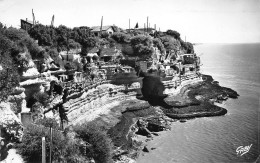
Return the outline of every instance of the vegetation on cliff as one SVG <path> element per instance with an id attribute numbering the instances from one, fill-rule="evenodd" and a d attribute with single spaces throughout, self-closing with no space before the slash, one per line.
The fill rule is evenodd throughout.
<path id="1" fill-rule="evenodd" d="M 98 163 L 110 163 L 112 160 L 112 148 L 113 146 L 111 141 L 104 131 L 101 130 L 100 127 L 93 123 L 84 124 L 75 126 L 69 129 L 69 128 L 64 131 L 60 130 L 59 126 L 54 119 L 45 118 L 37 121 L 36 124 L 30 125 L 26 127 L 22 138 L 22 142 L 16 145 L 17 150 L 27 162 L 41 162 L 42 151 L 41 147 L 41 143 L 42 137 L 45 137 L 46 143 L 46 152 L 47 160 L 49 160 L 50 140 L 50 127 L 54 128 L 53 129 L 52 146 L 52 160 L 55 162 L 82 163 L 89 162 L 92 158 Z"/>

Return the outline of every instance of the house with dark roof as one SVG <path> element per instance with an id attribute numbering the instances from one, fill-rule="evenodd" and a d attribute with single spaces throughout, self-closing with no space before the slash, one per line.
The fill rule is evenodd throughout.
<path id="1" fill-rule="evenodd" d="M 100 59 L 104 61 L 104 62 L 108 62 L 114 60 L 119 54 L 120 56 L 120 51 L 118 49 L 114 48 L 103 48 L 100 52 Z"/>
<path id="2" fill-rule="evenodd" d="M 33 27 L 34 23 L 33 25 L 33 21 L 31 21 L 26 18 L 26 20 L 21 19 L 21 29 L 28 31 L 29 30 Z"/>
<path id="3" fill-rule="evenodd" d="M 102 31 L 100 26 L 93 26 L 95 27 L 91 27 L 91 32 L 96 36 L 101 36 L 99 35 L 103 32 L 110 34 L 110 35 L 114 33 L 115 32 L 115 28 L 114 30 L 113 26 L 102 26 Z"/>

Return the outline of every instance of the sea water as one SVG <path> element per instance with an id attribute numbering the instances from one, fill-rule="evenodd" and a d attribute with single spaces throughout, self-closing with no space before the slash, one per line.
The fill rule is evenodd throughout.
<path id="1" fill-rule="evenodd" d="M 202 73 L 212 75 L 215 80 L 219 81 L 220 85 L 231 88 L 237 91 L 240 96 L 236 99 L 229 99 L 220 105 L 228 110 L 228 113 L 224 116 L 197 118 L 183 123 L 177 122 L 173 123 L 171 131 L 161 132 L 160 136 L 156 137 L 148 143 L 148 149 L 155 148 L 148 153 L 142 153 L 136 162 L 141 163 L 169 163 L 174 162 L 187 163 L 191 162 L 194 163 L 225 162 L 229 163 L 246 162 L 254 162 L 260 153 L 260 66 L 260 44 L 203 44 L 195 46 L 195 51 L 201 58 L 202 65 L 201 70 Z M 237 151 L 242 148 L 247 147 L 243 155 Z"/>

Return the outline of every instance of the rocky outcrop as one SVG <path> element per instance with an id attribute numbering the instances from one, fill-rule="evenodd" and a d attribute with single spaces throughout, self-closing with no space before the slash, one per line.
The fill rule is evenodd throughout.
<path id="1" fill-rule="evenodd" d="M 6 103 L 2 102 L 1 104 L 0 102 L 0 125 L 1 133 L 0 138 L 1 144 L 0 142 L 1 148 L 1 159 L 4 159 L 7 155 L 8 150 L 11 148 L 12 148 L 12 143 L 16 142 L 21 139 L 23 129 L 22 126 L 21 122 L 11 109 L 10 107 L 10 103 Z"/>
<path id="2" fill-rule="evenodd" d="M 67 116 L 70 124 L 71 121 L 72 123 L 79 122 L 82 120 L 82 115 L 87 115 L 85 114 L 89 113 L 88 117 L 93 120 L 98 116 L 96 115 L 101 114 L 102 110 L 107 110 L 103 113 L 108 112 L 109 112 L 109 109 L 101 109 L 105 106 L 109 108 L 110 106 L 119 105 L 121 100 L 122 101 L 128 99 L 132 94 L 131 92 L 127 94 L 121 92 L 119 91 L 124 89 L 125 88 L 121 86 L 117 86 L 110 84 L 102 84 L 104 85 L 100 85 L 95 88 L 90 89 L 83 93 L 80 97 L 73 99 L 68 100 L 67 102 L 63 104 L 64 108 L 67 113 Z M 111 88 L 114 93 L 111 94 Z M 84 119 L 87 120 L 87 118 Z"/>
<path id="3" fill-rule="evenodd" d="M 163 84 L 158 76 L 154 76 L 147 74 L 143 73 L 144 78 L 143 79 L 143 86 L 141 90 L 143 95 L 145 99 L 149 101 L 158 100 L 162 99 L 166 97 L 167 96 L 163 94 L 165 88 Z"/>

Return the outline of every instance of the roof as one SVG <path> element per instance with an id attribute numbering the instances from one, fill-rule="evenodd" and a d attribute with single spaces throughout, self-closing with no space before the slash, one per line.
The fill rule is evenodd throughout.
<path id="1" fill-rule="evenodd" d="M 114 48 L 104 48 L 101 50 L 100 57 L 109 56 L 114 56 L 117 52 L 118 51 Z"/>
<path id="2" fill-rule="evenodd" d="M 92 48 L 92 49 L 87 52 L 89 53 L 95 53 L 99 52 L 99 49 L 96 47 Z"/>
<path id="3" fill-rule="evenodd" d="M 148 29 L 149 31 L 156 30 L 153 28 L 148 27 L 150 28 L 138 28 L 135 30 L 147 30 Z"/>
<path id="4" fill-rule="evenodd" d="M 95 27 L 91 27 L 93 33 L 94 32 L 99 32 L 100 30 L 100 26 L 93 26 Z M 113 26 L 102 26 L 102 31 L 106 31 L 110 28 L 112 28 L 113 32 L 114 31 Z"/>
<path id="5" fill-rule="evenodd" d="M 20 20 L 29 24 L 32 24 L 33 26 L 33 21 L 28 20 L 24 20 L 22 19 Z"/>

